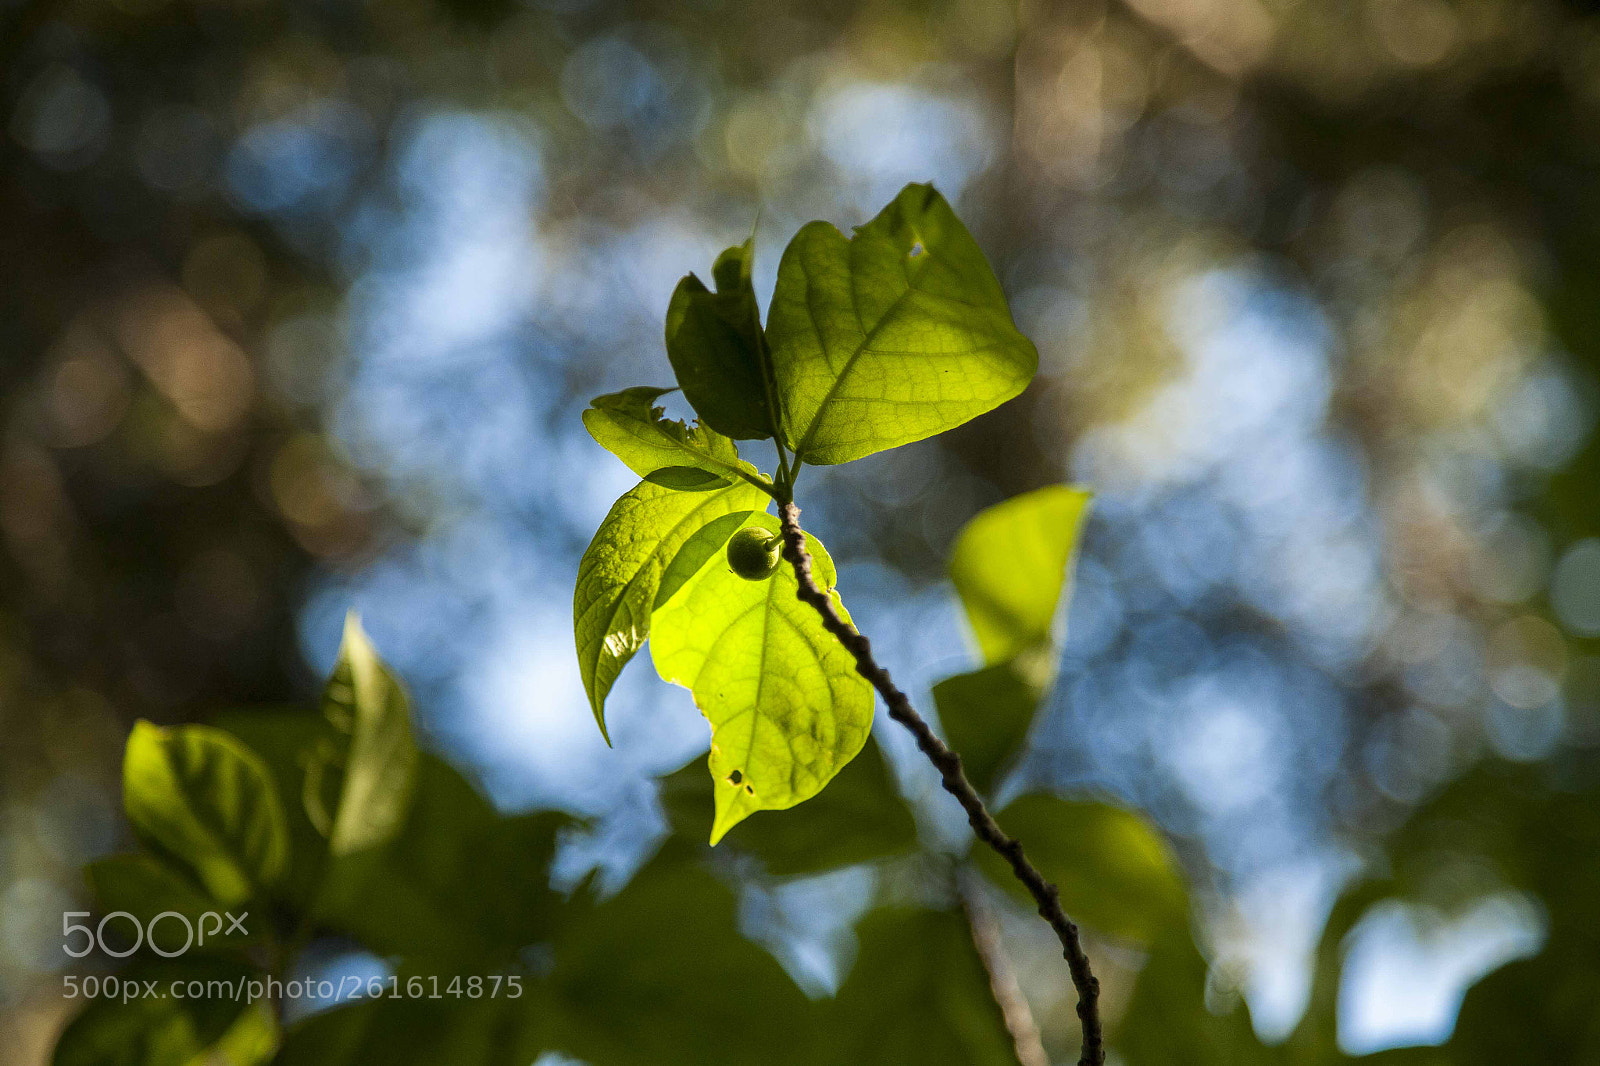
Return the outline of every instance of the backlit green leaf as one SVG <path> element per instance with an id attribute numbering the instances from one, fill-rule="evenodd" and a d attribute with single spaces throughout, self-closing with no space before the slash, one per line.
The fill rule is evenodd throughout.
<path id="1" fill-rule="evenodd" d="M 828 222 L 812 222 L 800 230 L 782 256 L 767 332 L 786 441 L 805 462 L 823 465 L 845 462 L 947 431 L 1020 394 L 1038 369 L 1036 348 L 1015 329 L 1002 291 L 982 252 L 942 197 L 929 185 L 911 185 L 849 241 Z"/>
<path id="2" fill-rule="evenodd" d="M 942 728 L 953 749 L 960 753 L 967 779 L 983 794 L 991 791 L 1003 770 L 1013 762 L 1028 733 L 1043 687 L 1028 678 L 1024 665 L 1007 662 L 943 679 L 932 688 Z"/>
<path id="3" fill-rule="evenodd" d="M 823 626 L 814 609 L 796 599 L 797 584 L 791 567 L 783 566 L 767 581 L 749 581 L 733 573 L 714 551 L 655 611 L 651 653 L 661 677 L 691 690 L 696 704 L 713 726 L 709 767 L 715 785 L 716 813 L 710 840 L 715 844 L 729 829 L 754 811 L 789 808 L 816 794 L 861 750 L 870 731 L 873 711 L 872 689 L 855 670 L 853 658 Z M 818 541 L 807 536 L 818 584 L 831 591 L 835 578 L 833 563 Z M 777 531 L 777 518 L 757 513 L 746 523 Z"/>
<path id="4" fill-rule="evenodd" d="M 761 479 L 755 468 L 740 459 L 732 439 L 704 426 L 687 426 L 679 420 L 667 419 L 655 400 L 672 389 L 647 387 L 636 387 L 595 398 L 581 416 L 593 438 L 643 478 L 682 491 L 697 491 L 723 487 L 738 480 Z"/>
<path id="5" fill-rule="evenodd" d="M 1050 486 L 1009 499 L 980 512 L 961 530 L 951 554 L 950 573 L 977 638 L 986 663 L 1002 662 L 1052 640 L 1055 618 L 1070 560 L 1092 498 L 1088 491 L 1064 486 Z"/>
<path id="6" fill-rule="evenodd" d="M 324 715 L 349 741 L 342 758 L 331 768 L 339 777 L 338 801 L 329 818 L 329 849 L 336 857 L 381 844 L 396 832 L 404 819 L 414 778 L 417 753 L 412 737 L 408 699 L 401 684 L 380 659 L 353 612 L 348 615 L 338 661 L 323 696 Z"/>
<path id="7" fill-rule="evenodd" d="M 1062 906 L 1069 916 L 1103 934 L 1148 945 L 1162 929 L 1175 924 L 1186 927 L 1186 892 L 1176 859 L 1160 834 L 1137 814 L 1105 803 L 1067 800 L 1047 795 L 1029 795 L 1012 802 L 996 816 L 1004 832 L 1023 841 L 1028 856 L 1047 879 L 1059 887 Z M 1031 899 L 1003 860 L 989 848 L 977 847 L 973 855 L 996 882 L 1031 906 Z"/>
<path id="8" fill-rule="evenodd" d="M 212 896 L 225 906 L 243 902 L 279 879 L 288 864 L 289 840 L 284 810 L 269 773 L 260 758 L 226 732 L 199 725 L 164 728 L 142 721 L 135 723 L 126 748 L 124 768 L 124 807 L 130 823 L 149 843 L 189 865 Z"/>
<path id="9" fill-rule="evenodd" d="M 863 749 L 798 816 L 762 815 L 742 821 L 725 835 L 722 845 L 758 855 L 768 873 L 782 877 L 816 873 L 851 864 L 881 860 L 907 851 L 916 843 L 916 826 L 912 815 L 893 780 L 876 743 L 870 738 Z M 712 783 L 707 777 L 706 759 L 697 756 L 681 769 L 661 780 L 661 801 L 674 832 L 698 842 L 707 838 L 713 820 Z"/>
<path id="10" fill-rule="evenodd" d="M 759 308 L 751 284 L 753 239 L 724 251 L 712 269 L 717 291 L 712 292 L 692 273 L 681 280 L 674 293 L 666 317 L 666 348 L 678 382 L 705 426 L 734 439 L 761 439 L 773 436 L 773 421 L 769 409 Z"/>
<path id="11" fill-rule="evenodd" d="M 770 502 L 765 493 L 743 482 L 707 492 L 684 493 L 645 481 L 619 498 L 596 532 L 581 561 L 574 596 L 574 628 L 581 675 L 598 725 L 605 735 L 604 701 L 621 670 L 650 636 L 652 611 L 665 569 L 695 533 L 724 516 L 760 512 Z M 734 517 L 722 540 L 738 529 L 743 519 Z"/>

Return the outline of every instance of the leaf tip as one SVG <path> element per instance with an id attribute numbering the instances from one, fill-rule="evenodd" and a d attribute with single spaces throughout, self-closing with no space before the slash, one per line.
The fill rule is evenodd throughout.
<path id="1" fill-rule="evenodd" d="M 139 772 L 137 767 L 141 754 L 149 751 L 161 742 L 166 733 L 165 729 L 144 718 L 140 718 L 133 723 L 124 748 L 124 757 L 122 771 L 122 780 L 125 806 Z"/>
<path id="2" fill-rule="evenodd" d="M 359 610 L 351 606 L 346 612 L 341 639 L 341 653 L 353 647 L 371 644 L 363 626 Z"/>
<path id="3" fill-rule="evenodd" d="M 710 846 L 715 847 L 727 833 L 745 817 L 744 813 L 734 814 L 729 807 L 725 807 L 719 794 L 717 805 L 717 811 L 710 834 L 709 842 Z"/>
<path id="4" fill-rule="evenodd" d="M 762 807 L 756 800 L 755 790 L 741 770 L 736 769 L 724 776 L 719 777 L 713 768 L 712 773 L 714 785 L 715 813 L 709 844 L 714 847 L 734 827 Z"/>

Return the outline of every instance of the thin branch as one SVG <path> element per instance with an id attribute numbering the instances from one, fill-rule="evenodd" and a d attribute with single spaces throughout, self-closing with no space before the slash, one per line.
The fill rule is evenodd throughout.
<path id="1" fill-rule="evenodd" d="M 1081 943 L 1077 927 L 1062 911 L 1058 890 L 1028 860 L 1019 841 L 1004 834 L 963 772 L 961 758 L 941 741 L 873 657 L 869 640 L 841 617 L 827 592 L 817 586 L 799 520 L 799 509 L 791 502 L 779 501 L 784 544 L 784 556 L 791 564 L 798 580 L 798 598 L 818 611 L 825 626 L 855 658 L 858 672 L 870 682 L 884 700 L 891 718 L 912 732 L 920 749 L 941 774 L 943 787 L 960 802 L 977 837 L 1006 860 L 1037 903 L 1039 915 L 1047 920 L 1058 936 L 1078 997 L 1077 1012 L 1082 1025 L 1082 1044 L 1079 1066 L 1103 1066 L 1105 1053 L 1098 1005 L 1099 987 Z"/>
<path id="2" fill-rule="evenodd" d="M 775 500 L 780 498 L 773 482 L 766 480 L 764 476 L 756 476 L 737 468 L 733 468 L 733 472 L 748 483 L 769 495 Z"/>
<path id="3" fill-rule="evenodd" d="M 1001 939 L 998 920 L 971 876 L 963 873 L 958 875 L 960 897 L 966 914 L 974 945 L 988 974 L 992 996 L 1001 1011 L 1020 1066 L 1050 1066 L 1033 1013 L 1020 987 L 1014 967 Z"/>

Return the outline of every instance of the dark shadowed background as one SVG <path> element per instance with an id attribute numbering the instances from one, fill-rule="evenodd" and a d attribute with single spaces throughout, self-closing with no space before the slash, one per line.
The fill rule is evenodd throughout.
<path id="1" fill-rule="evenodd" d="M 425 744 L 465 769 L 504 810 L 561 807 L 596 819 L 557 863 L 569 883 L 595 865 L 620 884 L 661 835 L 654 778 L 704 750 L 708 731 L 687 697 L 635 664 L 611 698 L 612 750 L 593 728 L 572 650 L 570 602 L 578 556 L 613 498 L 635 480 L 585 435 L 578 414 L 595 393 L 670 380 L 661 323 L 674 283 L 756 228 L 758 292 L 766 301 L 784 242 L 807 219 L 863 223 L 907 181 L 933 180 L 974 230 L 1041 355 L 1041 374 L 1024 396 L 956 433 L 808 477 L 808 525 L 828 542 L 856 619 L 920 706 L 932 681 L 972 662 L 941 563 L 957 528 L 982 506 L 1063 479 L 1098 493 L 1076 574 L 1061 680 L 1023 775 L 1061 789 L 1095 787 L 1145 811 L 1170 834 L 1194 881 L 1216 1001 L 1244 995 L 1263 1040 L 1284 1038 L 1305 1010 L 1324 920 L 1347 883 L 1402 871 L 1415 892 L 1365 913 L 1337 952 L 1339 1042 L 1350 1054 L 1448 1039 L 1466 988 L 1510 959 L 1536 956 L 1550 997 L 1596 1003 L 1600 890 L 1551 892 L 1600 847 L 1600 449 L 1600 18 L 1577 0 L 988 0 L 624 3 L 601 0 L 0 0 L 0 1046 L 18 1066 L 42 1063 L 62 1022 L 60 914 L 84 900 L 80 865 L 121 845 L 118 760 L 132 720 L 203 721 L 219 710 L 314 696 L 351 605 L 414 694 Z M 841 981 L 862 884 L 837 877 L 794 904 L 783 960 L 809 989 Z M 1023 983 L 1048 1026 L 1071 1024 L 1065 969 L 1028 931 L 1013 930 Z M 1578 1044 L 1485 995 L 1482 1026 L 1529 1025 L 1529 1062 L 1580 1062 Z M 1443 822 L 1505 827 L 1426 849 L 1397 829 L 1460 778 Z M 904 789 L 961 825 L 902 736 L 879 725 Z"/>

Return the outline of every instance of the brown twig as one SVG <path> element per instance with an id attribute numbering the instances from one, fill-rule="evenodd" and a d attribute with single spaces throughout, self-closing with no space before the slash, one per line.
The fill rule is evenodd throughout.
<path id="1" fill-rule="evenodd" d="M 1082 1045 L 1079 1066 L 1101 1066 L 1104 1062 L 1103 1032 L 1098 1009 L 1099 987 L 1081 943 L 1077 927 L 1062 911 L 1058 890 L 1028 860 L 1019 841 L 1004 834 L 963 772 L 961 758 L 941 741 L 873 657 L 869 640 L 841 617 L 828 593 L 817 585 L 799 519 L 800 510 L 792 502 L 780 501 L 780 515 L 785 557 L 793 567 L 798 583 L 798 598 L 818 611 L 825 626 L 854 657 L 858 672 L 869 681 L 884 700 L 890 717 L 913 733 L 918 746 L 941 774 L 943 787 L 960 802 L 977 837 L 1004 858 L 1038 904 L 1038 914 L 1047 920 L 1058 936 L 1078 997 L 1077 1011 L 1082 1027 Z"/>
<path id="2" fill-rule="evenodd" d="M 1019 1066 L 1050 1066 L 1033 1013 L 1020 987 L 1014 967 L 1001 939 L 998 920 L 982 895 L 982 889 L 973 883 L 976 877 L 964 872 L 958 875 L 960 899 L 967 917 L 974 945 L 989 977 L 992 996 L 1000 1010 L 1012 1039 Z"/>

